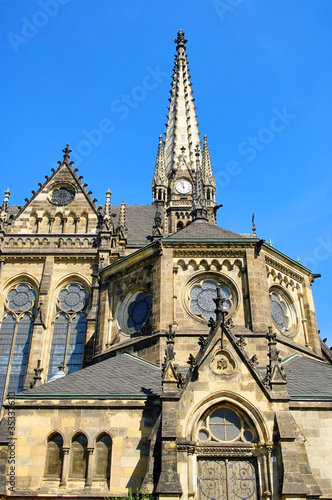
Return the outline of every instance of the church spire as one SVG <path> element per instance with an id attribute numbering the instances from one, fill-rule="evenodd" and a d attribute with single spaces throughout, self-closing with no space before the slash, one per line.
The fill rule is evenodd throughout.
<path id="1" fill-rule="evenodd" d="M 160 135 L 159 138 L 158 150 L 157 155 L 155 167 L 155 171 L 152 183 L 153 197 L 154 201 L 166 201 L 166 181 L 165 168 L 164 149 L 162 135 Z"/>
<path id="2" fill-rule="evenodd" d="M 209 185 L 215 187 L 216 184 L 212 170 L 211 160 L 210 155 L 207 139 L 207 135 L 204 135 L 203 151 L 202 164 L 202 170 L 203 180 L 205 185 Z"/>
<path id="3" fill-rule="evenodd" d="M 200 142 L 197 119 L 192 92 L 187 58 L 186 53 L 186 45 L 187 41 L 184 37 L 184 32 L 180 29 L 175 40 L 177 53 L 176 54 L 172 80 L 172 84 L 169 112 L 166 132 L 165 147 L 166 156 L 165 159 L 165 168 L 167 176 L 176 168 L 176 164 L 181 151 L 185 151 L 185 159 L 187 163 L 191 168 L 195 168 L 195 144 Z"/>
<path id="4" fill-rule="evenodd" d="M 192 212 L 193 220 L 201 219 L 203 220 L 207 220 L 206 200 L 205 199 L 203 188 L 202 169 L 200 164 L 200 160 L 201 152 L 199 144 L 196 144 L 195 150 L 196 162 L 196 176 L 194 188 L 194 192 L 192 206 Z"/>

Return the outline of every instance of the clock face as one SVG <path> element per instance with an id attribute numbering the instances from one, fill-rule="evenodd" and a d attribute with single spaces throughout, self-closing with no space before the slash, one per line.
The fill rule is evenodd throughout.
<path id="1" fill-rule="evenodd" d="M 190 192 L 192 187 L 190 182 L 184 179 L 181 179 L 181 180 L 177 182 L 175 187 L 177 191 L 181 194 L 186 194 Z"/>

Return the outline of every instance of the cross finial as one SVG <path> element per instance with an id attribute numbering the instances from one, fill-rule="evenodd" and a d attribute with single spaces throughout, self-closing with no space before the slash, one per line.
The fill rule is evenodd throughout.
<path id="1" fill-rule="evenodd" d="M 69 144 L 67 144 L 65 148 L 63 150 L 64 155 L 63 158 L 64 162 L 68 162 L 70 158 L 70 153 L 73 151 L 69 149 Z"/>

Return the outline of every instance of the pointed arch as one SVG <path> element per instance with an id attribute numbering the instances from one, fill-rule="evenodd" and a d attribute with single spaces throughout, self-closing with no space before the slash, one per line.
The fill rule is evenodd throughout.
<path id="1" fill-rule="evenodd" d="M 87 454 L 88 441 L 86 436 L 83 432 L 79 432 L 74 435 L 72 439 L 71 446 L 70 474 L 70 478 L 85 479 L 87 474 L 88 452 Z"/>
<path id="2" fill-rule="evenodd" d="M 96 446 L 95 469 L 95 477 L 100 480 L 104 480 L 109 481 L 110 479 L 111 464 L 112 442 L 112 438 L 107 432 L 103 431 L 98 436 L 96 440 Z"/>
<path id="3" fill-rule="evenodd" d="M 21 392 L 23 388 L 28 360 L 35 308 L 37 293 L 37 288 L 29 280 L 25 279 L 13 278 L 7 286 L 0 330 L 0 348 L 1 352 L 0 365 L 0 402 L 5 392 L 11 391 L 16 393 Z"/>
<path id="4" fill-rule="evenodd" d="M 63 464 L 63 436 L 58 431 L 54 431 L 47 437 L 47 444 L 46 459 L 44 476 L 47 478 L 57 479 L 61 479 L 61 476 Z"/>
<path id="5" fill-rule="evenodd" d="M 48 380 L 56 374 L 61 363 L 64 364 L 66 374 L 72 373 L 82 368 L 85 341 L 87 308 L 89 301 L 88 287 L 86 282 L 76 277 L 68 276 L 61 282 L 56 291 L 56 306 L 53 332 L 48 371 Z"/>

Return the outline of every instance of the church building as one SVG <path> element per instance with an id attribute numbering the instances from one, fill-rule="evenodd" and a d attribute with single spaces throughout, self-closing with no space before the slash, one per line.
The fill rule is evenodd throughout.
<path id="1" fill-rule="evenodd" d="M 70 158 L 70 146 L 66 145 L 59 165 L 22 206 L 10 205 L 10 190 L 6 191 L 0 211 L 0 398 L 3 402 L 0 427 L 0 498 L 111 498 L 125 496 L 130 492 L 173 500 L 332 499 L 332 353 L 318 335 L 312 289 L 316 274 L 257 237 L 253 219 L 252 234 L 239 234 L 217 225 L 216 187 L 206 134 L 200 139 L 188 65 L 184 32 L 180 29 L 175 40 L 176 52 L 165 136 L 160 135 L 154 172 L 151 165 L 152 204 L 112 206 L 110 189 L 106 191 L 105 205 L 97 205 Z"/>

